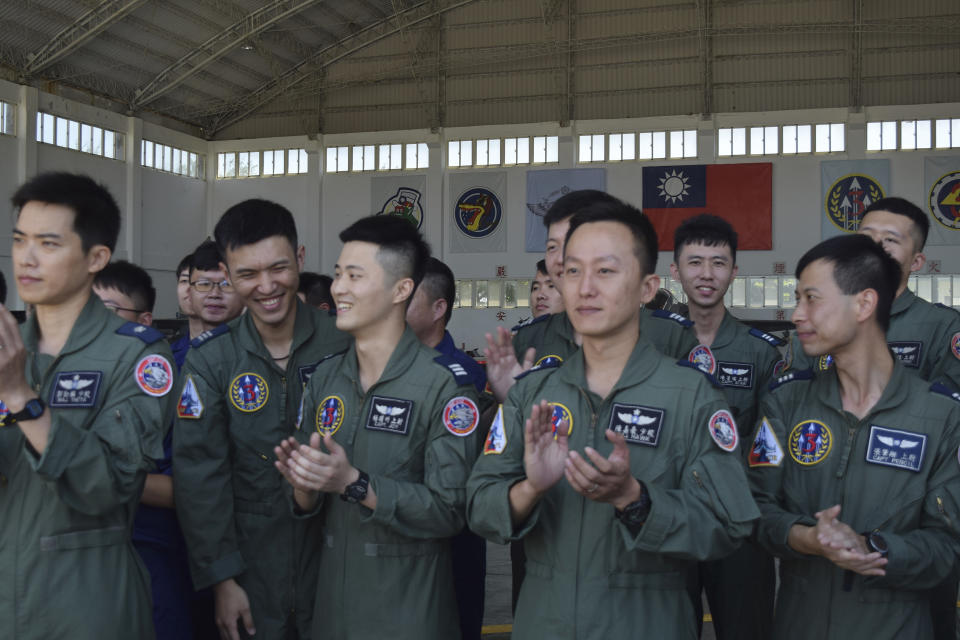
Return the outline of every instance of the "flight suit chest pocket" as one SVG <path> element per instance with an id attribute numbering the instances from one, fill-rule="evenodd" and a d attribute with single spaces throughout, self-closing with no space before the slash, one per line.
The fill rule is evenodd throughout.
<path id="1" fill-rule="evenodd" d="M 366 468 L 372 473 L 380 473 L 398 479 L 421 481 L 423 474 L 423 454 L 426 429 L 419 418 L 415 401 L 395 397 L 373 396 L 358 426 L 358 437 L 362 437 L 362 445 L 359 441 L 356 446 L 359 455 L 365 459 Z"/>

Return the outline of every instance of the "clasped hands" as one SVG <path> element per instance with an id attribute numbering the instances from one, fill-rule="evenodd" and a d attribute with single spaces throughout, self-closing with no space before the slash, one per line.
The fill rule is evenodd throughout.
<path id="1" fill-rule="evenodd" d="M 822 556 L 841 568 L 866 576 L 884 576 L 888 559 L 878 552 L 870 551 L 862 534 L 856 532 L 848 525 L 838 519 L 841 509 L 839 504 L 813 514 L 818 521 L 815 526 L 794 525 L 790 533 L 790 546 L 801 552 Z"/>
<path id="2" fill-rule="evenodd" d="M 321 438 L 320 433 L 312 433 L 308 444 L 302 444 L 292 437 L 286 439 L 273 449 L 276 456 L 275 466 L 294 489 L 295 498 L 302 509 L 309 510 L 315 504 L 320 493 L 331 493 L 342 494 L 348 485 L 359 479 L 359 471 L 352 466 L 343 448 L 329 434 Z"/>

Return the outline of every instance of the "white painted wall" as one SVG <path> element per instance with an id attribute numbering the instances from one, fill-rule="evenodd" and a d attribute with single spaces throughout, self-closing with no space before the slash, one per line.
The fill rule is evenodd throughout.
<path id="1" fill-rule="evenodd" d="M 141 264 L 153 275 L 158 292 L 157 316 L 168 317 L 175 313 L 175 267 L 179 259 L 210 234 L 217 219 L 230 206 L 250 197 L 266 198 L 281 203 L 294 213 L 302 243 L 307 247 L 306 269 L 330 273 L 339 253 L 338 233 L 353 221 L 374 212 L 382 204 L 371 202 L 371 180 L 384 173 L 323 174 L 323 149 L 328 146 L 380 143 L 428 142 L 431 167 L 426 173 L 424 234 L 438 256 L 461 278 L 495 278 L 497 265 L 506 265 L 508 278 L 529 278 L 540 255 L 523 252 L 527 170 L 539 167 L 489 169 L 508 173 L 507 194 L 504 204 L 508 250 L 499 254 L 450 254 L 443 213 L 448 197 L 448 169 L 443 169 L 446 140 L 523 135 L 559 135 L 561 162 L 548 168 L 575 168 L 575 141 L 580 133 L 699 128 L 699 157 L 691 163 L 764 161 L 773 163 L 773 251 L 740 252 L 740 275 L 771 275 L 774 262 L 785 262 L 790 272 L 801 254 L 820 239 L 820 162 L 825 159 L 890 158 L 891 167 L 890 195 L 900 195 L 922 205 L 927 196 L 923 182 L 923 157 L 950 153 L 932 150 L 873 154 L 865 153 L 865 122 L 880 119 L 958 117 L 960 104 L 866 108 L 861 114 L 839 109 L 753 114 L 720 114 L 704 120 L 698 116 L 579 122 L 563 129 L 552 123 L 447 129 L 439 133 L 423 130 L 208 142 L 152 124 L 0 81 L 0 99 L 20 105 L 19 137 L 0 136 L 0 197 L 7 198 L 22 180 L 44 170 L 57 169 L 86 172 L 106 184 L 121 205 L 125 217 L 118 254 Z M 172 175 L 139 166 L 141 138 L 205 154 L 207 176 L 214 176 L 218 151 L 305 147 L 308 151 L 309 173 L 298 176 L 204 181 Z M 716 159 L 713 153 L 716 127 L 819 122 L 847 122 L 846 153 L 816 156 Z M 128 158 L 124 163 L 35 143 L 35 113 L 38 108 L 126 133 Z M 530 314 L 526 309 L 507 310 L 504 322 L 496 321 L 497 309 L 456 311 L 450 328 L 457 341 L 470 348 L 482 345 L 482 334 L 499 324 L 510 326 Z M 587 166 L 606 166 L 609 192 L 639 205 L 642 163 L 629 162 Z M 928 259 L 940 260 L 943 273 L 960 273 L 960 251 L 945 247 L 927 247 Z M 9 224 L 0 224 L 0 268 L 11 281 L 9 257 Z M 737 311 L 747 318 L 773 318 L 773 309 Z M 667 274 L 672 255 L 660 254 L 657 272 Z M 15 294 L 10 305 L 18 308 Z M 678 164 L 668 159 L 658 164 Z"/>

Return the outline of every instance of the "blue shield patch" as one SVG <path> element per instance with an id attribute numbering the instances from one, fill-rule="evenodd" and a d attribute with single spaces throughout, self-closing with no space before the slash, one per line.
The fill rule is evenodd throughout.
<path id="1" fill-rule="evenodd" d="M 103 374 L 98 371 L 73 371 L 69 372 L 58 372 L 53 383 L 48 404 L 50 407 L 61 408 L 89 408 L 95 406 Z"/>
<path id="2" fill-rule="evenodd" d="M 916 472 L 921 470 L 928 435 L 888 428 L 872 424 L 865 458 L 867 462 L 904 469 Z"/>

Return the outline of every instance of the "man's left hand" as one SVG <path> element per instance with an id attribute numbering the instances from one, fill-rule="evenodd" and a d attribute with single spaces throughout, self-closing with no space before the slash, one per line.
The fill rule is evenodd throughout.
<path id="1" fill-rule="evenodd" d="M 342 494 L 347 486 L 359 478 L 359 471 L 351 465 L 343 448 L 329 435 L 323 438 L 322 443 L 328 452 L 322 450 L 320 434 L 315 433 L 311 435 L 310 444 L 303 444 L 291 450 L 287 459 L 287 477 L 295 487 L 304 491 L 315 491 Z"/>
<path id="2" fill-rule="evenodd" d="M 27 352 L 20 335 L 19 328 L 15 318 L 4 305 L 0 305 L 0 398 L 11 412 L 16 412 L 22 410 L 28 400 L 36 395 L 32 391 L 25 378 L 25 368 Z"/>

